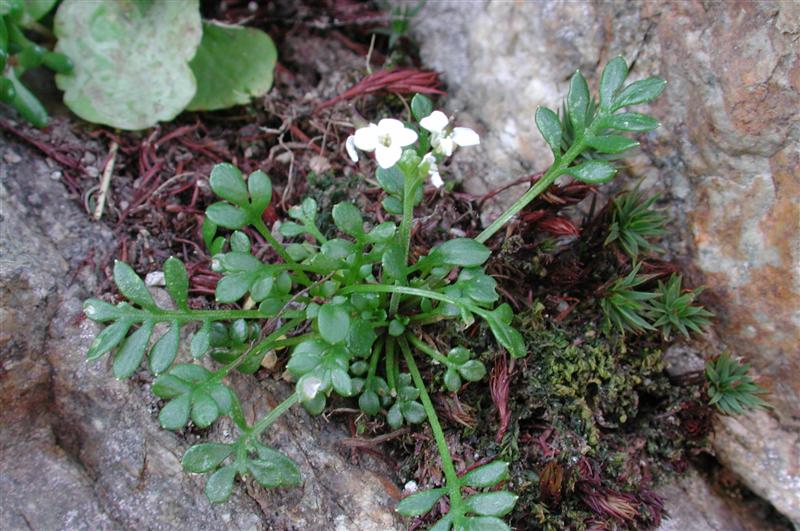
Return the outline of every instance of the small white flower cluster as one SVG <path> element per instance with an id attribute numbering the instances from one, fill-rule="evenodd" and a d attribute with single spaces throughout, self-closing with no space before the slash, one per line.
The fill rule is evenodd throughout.
<path id="1" fill-rule="evenodd" d="M 392 167 L 401 159 L 403 148 L 417 142 L 418 136 L 416 131 L 405 127 L 401 121 L 394 119 L 382 119 L 376 124 L 371 123 L 367 126 L 357 129 L 354 134 L 347 138 L 345 146 L 348 154 L 354 163 L 358 161 L 358 150 L 374 153 L 379 166 L 385 169 Z M 449 127 L 450 120 L 442 111 L 433 111 L 430 115 L 420 120 L 420 126 L 431 134 L 430 141 L 432 151 L 423 156 L 422 163 L 428 163 L 428 175 L 433 185 L 439 189 L 444 183 L 438 171 L 437 156 L 444 158 L 451 156 L 456 147 L 466 147 L 480 144 L 480 138 L 474 130 L 464 127 Z"/>

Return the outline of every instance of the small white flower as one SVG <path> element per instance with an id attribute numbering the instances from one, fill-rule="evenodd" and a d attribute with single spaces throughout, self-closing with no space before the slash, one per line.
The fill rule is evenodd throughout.
<path id="1" fill-rule="evenodd" d="M 464 127 L 454 127 L 452 131 L 448 131 L 449 120 L 443 112 L 439 111 L 433 111 L 430 115 L 420 120 L 420 126 L 427 130 L 431 133 L 431 144 L 437 152 L 447 157 L 451 156 L 456 146 L 464 147 L 476 145 L 480 144 L 480 139 L 478 135 L 474 130 Z"/>
<path id="2" fill-rule="evenodd" d="M 423 158 L 421 164 L 428 163 L 428 176 L 430 179 L 432 184 L 437 188 L 441 188 L 444 184 L 438 169 L 435 156 L 429 152 Z"/>
<path id="3" fill-rule="evenodd" d="M 411 480 L 404 485 L 404 492 L 409 493 L 407 494 L 412 494 L 418 491 L 419 488 L 417 483 L 415 481 Z"/>
<path id="4" fill-rule="evenodd" d="M 402 148 L 414 143 L 418 136 L 416 132 L 405 127 L 401 121 L 394 119 L 382 119 L 376 124 L 370 124 L 366 127 L 357 129 L 353 138 L 353 146 L 363 151 L 374 152 L 379 166 L 385 169 L 391 168 L 400 160 L 402 153 Z M 348 154 L 353 158 L 352 154 L 348 149 Z"/>
<path id="5" fill-rule="evenodd" d="M 358 162 L 359 159 L 355 144 L 355 135 L 350 135 L 346 140 L 345 146 L 348 155 L 353 162 Z"/>

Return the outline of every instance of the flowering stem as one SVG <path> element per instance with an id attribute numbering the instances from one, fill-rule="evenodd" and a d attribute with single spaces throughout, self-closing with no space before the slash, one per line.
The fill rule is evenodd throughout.
<path id="1" fill-rule="evenodd" d="M 446 481 L 450 503 L 450 514 L 461 516 L 464 511 L 463 502 L 460 490 L 461 486 L 447 444 L 443 430 L 440 424 L 433 405 L 427 392 L 424 382 L 418 369 L 405 336 L 401 336 L 399 342 L 407 365 L 415 385 L 420 393 L 420 399 L 425 410 L 439 452 Z"/>
<path id="2" fill-rule="evenodd" d="M 585 143 L 582 138 L 574 144 L 558 159 L 554 163 L 540 179 L 510 207 L 504 212 L 476 237 L 475 240 L 482 243 L 486 241 L 493 235 L 515 215 L 539 195 L 550 187 L 556 179 L 559 176 L 565 171 L 574 160 L 586 147 Z M 596 123 L 601 120 L 595 120 Z"/>
<path id="3" fill-rule="evenodd" d="M 409 335 L 408 340 L 419 350 L 428 355 L 437 362 L 449 368 L 454 366 L 453 362 L 426 343 L 414 335 Z"/>
<path id="4" fill-rule="evenodd" d="M 420 182 L 416 175 L 409 175 L 404 173 L 404 178 L 405 182 L 403 200 L 403 215 L 400 227 L 400 238 L 404 248 L 404 258 L 403 262 L 407 265 L 410 247 L 411 225 L 413 218 L 414 201 L 416 189 Z M 395 292 L 391 296 L 389 314 L 391 316 L 396 315 L 400 299 L 399 294 Z"/>
<path id="5" fill-rule="evenodd" d="M 284 413 L 299 401 L 299 394 L 295 391 L 281 403 L 270 411 L 267 415 L 254 424 L 250 430 L 246 434 L 242 436 L 245 440 L 256 438 L 273 423 Z"/>
<path id="6" fill-rule="evenodd" d="M 261 235 L 284 261 L 289 264 L 296 264 L 296 262 L 291 258 L 283 245 L 274 238 L 269 230 L 261 219 L 256 219 L 253 225 Z M 311 283 L 310 279 L 307 277 L 303 271 L 299 271 L 298 279 L 307 285 Z"/>

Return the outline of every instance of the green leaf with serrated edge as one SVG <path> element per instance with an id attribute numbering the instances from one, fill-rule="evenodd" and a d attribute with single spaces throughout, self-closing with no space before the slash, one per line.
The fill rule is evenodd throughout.
<path id="1" fill-rule="evenodd" d="M 565 173 L 583 182 L 590 184 L 599 184 L 608 182 L 613 178 L 617 171 L 612 165 L 606 162 L 594 160 L 589 160 L 577 166 L 568 168 Z"/>
<path id="2" fill-rule="evenodd" d="M 328 303 L 321 306 L 317 316 L 317 321 L 320 334 L 324 340 L 331 344 L 339 343 L 345 340 L 349 331 L 350 323 L 350 317 L 346 309 L 342 306 Z"/>
<path id="3" fill-rule="evenodd" d="M 113 274 L 115 283 L 120 292 L 129 300 L 141 306 L 149 309 L 153 309 L 157 308 L 148 289 L 143 281 L 134 271 L 129 265 L 121 261 L 115 261 Z"/>
<path id="4" fill-rule="evenodd" d="M 412 99 L 410 105 L 412 113 L 415 119 L 419 121 L 428 116 L 433 112 L 433 104 L 430 98 L 421 94 L 415 94 Z"/>
<path id="5" fill-rule="evenodd" d="M 569 92 L 567 98 L 567 105 L 568 113 L 574 128 L 581 133 L 586 124 L 586 118 L 589 101 L 589 92 L 587 83 L 580 71 L 576 71 L 571 78 L 570 83 Z"/>
<path id="6" fill-rule="evenodd" d="M 333 220 L 337 227 L 343 232 L 351 236 L 358 238 L 363 234 L 363 219 L 359 210 L 355 205 L 347 202 L 341 202 L 334 206 L 332 213 Z"/>
<path id="7" fill-rule="evenodd" d="M 624 107 L 645 103 L 656 99 L 663 91 L 667 82 L 663 79 L 655 76 L 632 83 L 621 90 L 615 98 L 611 107 L 612 112 Z"/>
<path id="8" fill-rule="evenodd" d="M 201 443 L 188 448 L 184 454 L 181 463 L 185 471 L 195 473 L 207 473 L 214 469 L 226 459 L 234 451 L 234 446 L 229 444 L 213 443 Z"/>
<path id="9" fill-rule="evenodd" d="M 179 333 L 180 325 L 178 321 L 173 321 L 170 325 L 168 331 L 161 336 L 150 351 L 149 360 L 149 367 L 152 372 L 157 375 L 167 370 L 172 364 L 176 358 L 179 347 L 180 335 Z"/>
<path id="10" fill-rule="evenodd" d="M 458 367 L 458 371 L 465 380 L 472 382 L 480 381 L 486 374 L 486 369 L 483 363 L 478 360 L 470 360 Z"/>
<path id="11" fill-rule="evenodd" d="M 444 488 L 435 488 L 413 494 L 401 500 L 397 505 L 395 511 L 402 515 L 409 517 L 420 516 L 429 512 L 433 506 L 446 492 Z"/>
<path id="12" fill-rule="evenodd" d="M 561 152 L 561 143 L 562 129 L 561 124 L 556 113 L 545 107 L 538 107 L 535 114 L 535 120 L 537 127 L 545 140 L 557 157 Z"/>
<path id="13" fill-rule="evenodd" d="M 599 89 L 600 97 L 600 104 L 601 108 L 606 109 L 610 107 L 613 101 L 615 95 L 626 79 L 628 72 L 628 67 L 624 57 L 618 56 L 607 63 L 602 73 Z"/>
<path id="14" fill-rule="evenodd" d="M 469 472 L 459 479 L 462 485 L 477 488 L 481 488 L 492 487 L 500 482 L 509 478 L 508 471 L 509 463 L 502 461 L 494 461 L 494 462 L 481 466 Z"/>
<path id="15" fill-rule="evenodd" d="M 312 371 L 321 363 L 323 354 L 325 353 L 326 347 L 322 342 L 315 340 L 309 340 L 298 344 L 294 349 L 286 368 L 292 374 L 297 377 L 304 375 Z"/>
<path id="16" fill-rule="evenodd" d="M 660 123 L 656 120 L 648 116 L 633 112 L 626 112 L 608 116 L 603 123 L 606 127 L 624 131 L 639 132 L 645 132 L 653 130 L 659 127 Z"/>
<path id="17" fill-rule="evenodd" d="M 205 492 L 206 497 L 213 503 L 222 503 L 228 500 L 232 492 L 236 471 L 235 465 L 228 465 L 220 468 L 209 477 L 206 483 Z"/>
<path id="18" fill-rule="evenodd" d="M 368 390 L 362 393 L 359 397 L 358 404 L 359 402 L 359 408 L 365 413 L 371 416 L 377 415 L 380 409 L 380 400 L 377 394 L 374 391 Z"/>
<path id="19" fill-rule="evenodd" d="M 102 330 L 95 338 L 86 353 L 87 361 L 91 361 L 96 359 L 113 349 L 124 339 L 133 322 L 127 319 L 120 319 L 120 320 Z"/>
<path id="20" fill-rule="evenodd" d="M 197 91 L 187 108 L 189 110 L 217 110 L 248 103 L 252 98 L 262 96 L 267 93 L 272 86 L 277 53 L 274 43 L 267 33 L 255 28 L 227 25 L 203 20 L 203 32 L 202 39 L 195 55 L 189 64 L 197 80 Z"/>
<path id="21" fill-rule="evenodd" d="M 473 239 L 467 238 L 456 238 L 443 243 L 433 249 L 426 259 L 426 267 L 434 267 L 443 265 L 463 267 L 472 267 L 479 266 L 485 262 L 489 257 L 491 252 L 485 245 Z"/>
<path id="22" fill-rule="evenodd" d="M 249 272 L 243 272 L 242 271 L 227 274 L 218 281 L 215 291 L 215 298 L 218 303 L 234 303 L 241 299 L 248 291 L 254 280 L 254 275 Z"/>
<path id="23" fill-rule="evenodd" d="M 195 78 L 189 64 L 201 41 L 202 31 L 199 2 L 195 0 L 179 2 L 156 0 L 144 4 L 126 1 L 104 2 L 88 2 L 81 0 L 64 0 L 57 9 L 53 29 L 57 39 L 56 51 L 65 54 L 75 64 L 72 74 L 56 74 L 56 84 L 64 93 L 64 103 L 83 119 L 121 129 L 138 130 L 153 126 L 158 122 L 172 120 L 190 103 L 197 89 Z M 147 82 L 142 82 L 142 72 L 147 72 Z"/>
<path id="24" fill-rule="evenodd" d="M 191 397 L 192 404 L 191 417 L 195 425 L 201 428 L 205 428 L 211 425 L 219 416 L 219 408 L 217 403 L 209 394 L 204 391 L 196 390 Z"/>
<path id="25" fill-rule="evenodd" d="M 178 259 L 174 257 L 169 257 L 164 264 L 164 272 L 166 289 L 175 302 L 178 307 L 183 310 L 188 309 L 187 300 L 188 302 L 188 293 L 189 281 L 187 272 L 182 262 Z"/>
<path id="26" fill-rule="evenodd" d="M 464 526 L 460 527 L 458 531 L 511 531 L 511 528 L 499 518 L 491 516 L 478 516 L 474 517 L 466 517 L 464 520 Z"/>
<path id="27" fill-rule="evenodd" d="M 219 163 L 214 166 L 209 177 L 209 183 L 213 192 L 218 196 L 242 208 L 249 207 L 249 193 L 241 172 L 238 168 L 229 163 Z"/>
<path id="28" fill-rule="evenodd" d="M 400 243 L 396 242 L 390 242 L 386 247 L 381 258 L 383 272 L 387 274 L 391 278 L 399 280 L 405 279 L 406 275 L 406 265 L 404 251 Z"/>
<path id="29" fill-rule="evenodd" d="M 88 319 L 98 322 L 103 322 L 112 321 L 120 318 L 124 314 L 124 310 L 118 307 L 98 299 L 88 299 L 83 304 L 84 313 Z"/>
<path id="30" fill-rule="evenodd" d="M 282 453 L 262 445 L 257 448 L 258 459 L 253 459 L 248 462 L 248 469 L 252 474 L 257 483 L 266 488 L 287 487 L 292 487 L 299 486 L 302 482 L 301 476 L 296 464 L 290 459 Z"/>
<path id="31" fill-rule="evenodd" d="M 513 508 L 517 501 L 518 497 L 510 492 L 506 491 L 497 491 L 499 492 L 480 493 L 467 498 L 465 501 L 468 511 L 485 516 L 495 516 L 499 517 L 508 514 Z"/>
<path id="32" fill-rule="evenodd" d="M 242 228 L 247 224 L 248 220 L 247 214 L 244 210 L 223 202 L 219 202 L 211 205 L 206 209 L 206 216 L 217 225 L 233 230 Z"/>
<path id="33" fill-rule="evenodd" d="M 208 350 L 210 346 L 211 325 L 209 321 L 205 321 L 201 327 L 194 334 L 190 343 L 190 351 L 192 358 L 197 359 L 204 355 Z"/>
<path id="34" fill-rule="evenodd" d="M 270 179 L 261 169 L 253 172 L 249 175 L 247 184 L 251 200 L 251 207 L 259 217 L 270 203 L 272 198 L 272 188 Z"/>
<path id="35" fill-rule="evenodd" d="M 138 330 L 131 334 L 115 355 L 112 368 L 114 376 L 119 379 L 127 378 L 134 373 L 141 363 L 151 335 L 153 327 L 153 321 L 144 321 Z"/>
<path id="36" fill-rule="evenodd" d="M 602 153 L 613 154 L 617 154 L 632 148 L 639 146 L 639 142 L 624 136 L 618 135 L 605 135 L 601 136 L 590 137 L 585 140 L 588 146 Z"/>
<path id="37" fill-rule="evenodd" d="M 190 394 L 186 393 L 181 395 L 167 403 L 162 409 L 159 415 L 159 421 L 162 427 L 168 430 L 176 430 L 180 429 L 186 425 L 188 421 L 190 412 Z"/>

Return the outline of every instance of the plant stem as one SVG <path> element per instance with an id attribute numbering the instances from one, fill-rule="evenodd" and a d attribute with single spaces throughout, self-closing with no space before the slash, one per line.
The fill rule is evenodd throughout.
<path id="1" fill-rule="evenodd" d="M 391 393 L 396 393 L 395 364 L 395 338 L 389 337 L 386 342 L 386 348 L 385 369 L 388 385 Z"/>
<path id="2" fill-rule="evenodd" d="M 414 201 L 416 189 L 420 181 L 414 176 L 404 174 L 403 216 L 400 227 L 400 237 L 403 247 L 404 256 L 403 263 L 408 266 L 408 257 L 410 248 L 411 224 L 413 217 Z M 398 292 L 392 294 L 390 302 L 389 317 L 395 315 L 399 306 L 400 296 Z"/>
<path id="3" fill-rule="evenodd" d="M 217 371 L 218 378 L 222 378 L 252 355 L 256 355 L 267 348 L 275 348 L 280 337 L 287 332 L 292 329 L 304 319 L 297 318 L 289 321 L 274 331 L 262 341 L 251 349 L 246 351 L 234 361 L 226 365 Z"/>
<path id="4" fill-rule="evenodd" d="M 475 240 L 482 243 L 486 241 L 493 235 L 515 215 L 539 195 L 550 187 L 556 179 L 559 176 L 565 171 L 574 160 L 586 147 L 582 139 L 572 145 L 559 159 L 558 158 L 542 177 L 509 208 L 504 212 L 476 237 Z"/>
<path id="5" fill-rule="evenodd" d="M 268 428 L 272 424 L 284 413 L 299 401 L 299 394 L 295 391 L 288 397 L 265 416 L 253 425 L 251 429 L 243 436 L 247 439 L 258 438 L 262 432 Z"/>
<path id="6" fill-rule="evenodd" d="M 340 294 L 345 295 L 352 293 L 397 293 L 427 298 L 466 308 L 472 312 L 482 317 L 489 313 L 487 310 L 467 303 L 437 292 L 405 286 L 393 286 L 378 284 L 359 284 L 361 285 L 349 286 L 341 290 Z"/>
<path id="7" fill-rule="evenodd" d="M 456 472 L 445 437 L 443 430 L 440 424 L 433 405 L 431 401 L 404 334 L 399 340 L 400 346 L 403 351 L 404 357 L 410 373 L 415 384 L 420 393 L 420 398 L 430 424 L 441 460 L 450 500 L 450 513 L 459 516 L 463 514 L 464 510 L 461 494 L 461 485 Z M 414 337 L 411 336 L 413 342 Z"/>
<path id="8" fill-rule="evenodd" d="M 253 225 L 261 235 L 284 261 L 289 264 L 296 264 L 296 262 L 291 258 L 283 245 L 274 238 L 269 230 L 264 223 L 262 219 L 259 218 L 253 222 Z M 310 279 L 306 276 L 304 272 L 299 271 L 299 277 L 307 284 L 311 283 Z"/>
<path id="9" fill-rule="evenodd" d="M 416 348 L 429 356 L 446 367 L 451 367 L 455 364 L 435 349 L 414 335 L 409 334 L 408 339 Z"/>

